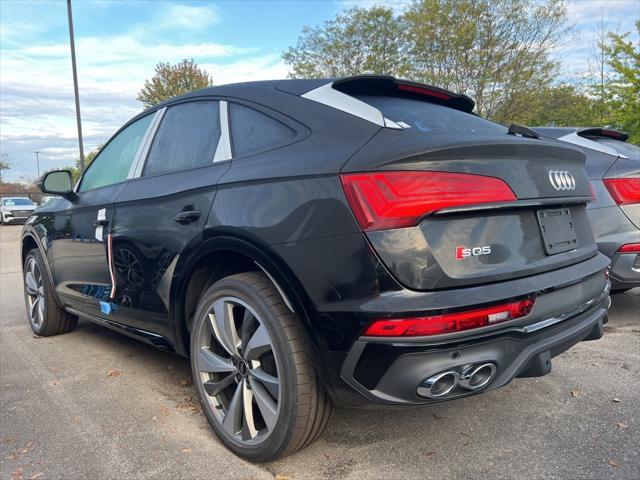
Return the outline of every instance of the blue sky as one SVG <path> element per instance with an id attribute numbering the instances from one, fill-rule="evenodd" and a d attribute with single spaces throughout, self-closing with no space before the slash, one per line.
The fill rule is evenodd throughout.
<path id="1" fill-rule="evenodd" d="M 192 58 L 212 75 L 216 84 L 250 80 L 285 78 L 289 69 L 281 62 L 281 53 L 295 43 L 304 25 L 317 26 L 346 7 L 356 4 L 367 6 L 381 2 L 352 0 L 258 1 L 120 1 L 74 0 L 73 4 L 85 152 L 108 139 L 119 126 L 141 110 L 141 104 L 134 98 L 146 79 L 152 76 L 157 61 L 177 62 L 184 58 Z M 11 169 L 3 173 L 6 181 L 32 179 L 36 176 L 35 151 L 40 149 L 41 171 L 72 164 L 77 156 L 77 143 L 65 0 L 33 1 L 0 0 L 0 151 L 10 163 Z M 602 12 L 609 27 L 617 31 L 631 31 L 635 20 L 640 17 L 640 0 L 572 0 L 569 5 L 569 20 L 575 27 L 573 37 L 555 52 L 570 80 L 578 80 L 587 70 L 593 34 Z M 392 0 L 394 7 L 401 11 L 405 1 Z"/>

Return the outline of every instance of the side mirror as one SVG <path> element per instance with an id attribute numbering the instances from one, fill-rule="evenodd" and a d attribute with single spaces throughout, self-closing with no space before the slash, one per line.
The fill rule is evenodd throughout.
<path id="1" fill-rule="evenodd" d="M 66 170 L 59 170 L 46 173 L 41 179 L 38 185 L 40 189 L 43 193 L 48 193 L 62 196 L 70 200 L 74 200 L 76 196 L 73 190 L 73 179 L 70 171 Z"/>

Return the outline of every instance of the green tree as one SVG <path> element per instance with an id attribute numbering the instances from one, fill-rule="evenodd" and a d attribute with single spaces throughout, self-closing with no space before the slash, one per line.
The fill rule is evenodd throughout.
<path id="1" fill-rule="evenodd" d="M 501 122 L 517 108 L 527 108 L 516 100 L 522 92 L 540 90 L 550 87 L 558 66 L 550 59 L 550 51 L 568 32 L 566 25 L 566 0 L 413 0 L 403 14 L 396 17 L 391 9 L 377 6 L 366 9 L 357 7 L 342 12 L 318 28 L 305 27 L 295 47 L 291 47 L 282 58 L 292 67 L 292 77 L 330 77 L 370 73 L 403 76 L 468 94 L 476 100 L 476 113 Z"/>
<path id="2" fill-rule="evenodd" d="M 551 85 L 558 66 L 550 58 L 551 49 L 569 32 L 566 26 L 567 14 L 565 0 L 547 0 L 541 3 L 530 0 L 414 0 L 404 16 L 407 26 L 406 35 L 411 63 L 411 76 L 415 79 L 467 94 L 476 99 L 476 113 L 502 123 L 519 106 L 515 98 L 523 92 L 543 89 Z"/>
<path id="3" fill-rule="evenodd" d="M 142 102 L 145 108 L 151 107 L 161 102 L 170 98 L 213 85 L 212 79 L 206 71 L 199 68 L 197 64 L 192 60 L 185 59 L 176 65 L 162 62 L 158 63 L 155 68 L 155 74 L 150 80 L 146 80 L 144 86 L 138 93 L 137 99 Z"/>
<path id="4" fill-rule="evenodd" d="M 607 126 L 618 128 L 627 132 L 630 136 L 629 141 L 636 144 L 640 144 L 640 40 L 635 44 L 628 39 L 631 33 L 619 34 L 610 32 L 608 35 L 610 43 L 604 47 L 608 57 L 607 63 L 611 70 L 608 80 L 604 85 L 605 99 L 607 107 Z M 640 19 L 636 24 L 636 29 L 640 35 Z"/>
<path id="5" fill-rule="evenodd" d="M 373 74 L 386 74 L 402 76 L 408 72 L 408 66 L 403 53 L 403 38 L 406 34 L 402 30 L 402 23 L 389 7 L 375 6 L 367 9 L 356 7 L 346 10 L 325 22 L 322 27 L 313 28 L 308 26 L 304 27 L 295 47 L 291 47 L 283 55 L 284 62 L 292 67 L 291 78 L 321 78 L 347 76 L 366 73 Z"/>
<path id="6" fill-rule="evenodd" d="M 579 91 L 574 85 L 556 85 L 538 90 L 517 92 L 513 97 L 508 108 L 504 105 L 505 111 L 497 111 L 495 115 L 502 118 L 505 124 L 515 123 L 530 126 L 584 126 L 597 125 L 600 113 L 597 100 Z"/>

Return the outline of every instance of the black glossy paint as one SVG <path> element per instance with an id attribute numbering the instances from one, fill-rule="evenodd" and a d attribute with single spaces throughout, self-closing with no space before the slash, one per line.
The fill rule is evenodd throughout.
<path id="1" fill-rule="evenodd" d="M 341 374 L 343 364 L 365 325 L 375 317 L 441 312 L 503 301 L 535 293 L 547 294 L 574 284 L 571 303 L 557 305 L 560 313 L 585 300 L 596 290 L 604 290 L 606 259 L 597 253 L 583 207 L 589 191 L 580 151 L 550 143 L 509 136 L 472 142 L 453 134 L 444 138 L 421 138 L 409 132 L 383 128 L 339 110 L 303 98 L 299 95 L 324 83 L 315 81 L 258 82 L 214 87 L 166 102 L 156 108 L 209 97 L 242 103 L 286 124 L 297 133 L 288 144 L 252 155 L 192 170 L 131 179 L 119 184 L 79 194 L 74 201 L 59 199 L 31 216 L 24 230 L 23 252 L 36 245 L 45 253 L 60 303 L 72 311 L 165 348 L 187 355 L 191 318 L 199 290 L 209 282 L 237 269 L 263 269 L 277 282 L 308 331 L 318 372 L 336 400 L 353 404 L 365 398 Z M 503 177 L 519 200 L 500 209 L 449 213 L 427 217 L 417 227 L 364 234 L 356 222 L 342 190 L 339 173 L 376 169 L 441 170 Z M 535 210 L 563 206 L 571 209 L 580 240 L 577 250 L 549 257 L 543 252 Z M 108 301 L 112 291 L 105 239 L 96 240 L 94 223 L 99 209 L 105 207 L 113 242 L 116 283 L 112 312 L 101 313 L 99 301 Z M 492 243 L 496 252 L 489 258 L 456 264 L 450 257 L 457 244 Z M 548 169 L 569 169 L 579 182 L 575 191 L 568 194 L 552 191 L 547 179 Z M 579 286 L 586 277 L 596 278 L 590 290 Z M 176 215 L 189 212 L 189 221 L 176 222 Z M 533 322 L 548 314 L 540 311 L 526 320 Z"/>

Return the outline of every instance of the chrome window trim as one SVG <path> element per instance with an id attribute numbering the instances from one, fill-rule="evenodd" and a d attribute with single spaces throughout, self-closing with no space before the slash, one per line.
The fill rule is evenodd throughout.
<path id="1" fill-rule="evenodd" d="M 228 102 L 224 100 L 220 100 L 219 103 L 220 138 L 214 156 L 213 163 L 229 160 L 232 158 L 231 149 L 231 144 L 229 126 Z"/>
<path id="2" fill-rule="evenodd" d="M 328 106 L 342 111 L 366 120 L 379 126 L 398 129 L 403 129 L 398 124 L 392 121 L 385 119 L 381 111 L 374 107 L 358 99 L 334 89 L 333 88 L 333 81 L 314 89 L 302 95 L 302 97 Z"/>
<path id="3" fill-rule="evenodd" d="M 137 178 L 140 177 L 146 161 L 150 148 L 153 139 L 164 115 L 166 111 L 167 107 L 164 107 L 155 112 L 154 117 L 139 147 L 136 157 L 133 162 L 127 179 Z"/>

